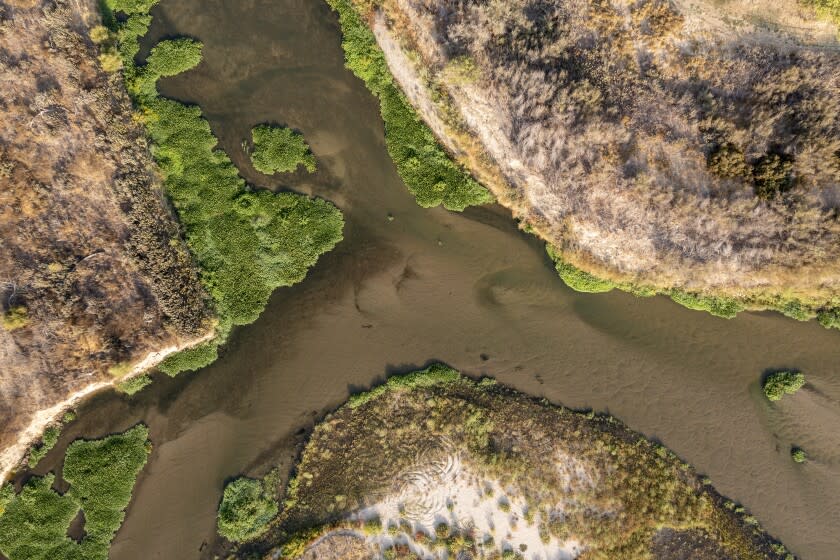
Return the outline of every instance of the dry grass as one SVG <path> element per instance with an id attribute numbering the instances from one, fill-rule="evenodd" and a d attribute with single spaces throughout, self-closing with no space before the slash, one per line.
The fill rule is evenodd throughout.
<path id="1" fill-rule="evenodd" d="M 486 180 L 499 199 L 563 252 L 565 260 L 600 277 L 659 288 L 727 295 L 752 302 L 799 299 L 813 310 L 840 304 L 840 71 L 840 53 L 830 24 L 816 22 L 810 9 L 794 7 L 797 16 L 781 17 L 779 10 L 767 11 L 762 22 L 745 3 L 694 3 L 682 13 L 661 0 L 552 2 L 539 0 L 473 2 L 466 0 L 388 1 L 356 4 L 368 16 L 395 76 L 429 122 L 446 123 L 432 128 L 482 179 L 498 167 L 508 187 Z M 469 80 L 451 69 L 469 60 Z M 792 23 L 810 22 L 801 30 Z"/>
<path id="2" fill-rule="evenodd" d="M 10 328 L 0 328 L 0 450 L 10 446 L 37 413 L 98 382 L 113 381 L 107 370 L 139 362 L 149 353 L 202 336 L 210 327 L 205 299 L 192 262 L 154 176 L 142 131 L 132 120 L 131 109 L 118 78 L 106 75 L 99 66 L 96 49 L 88 37 L 88 29 L 99 21 L 93 0 L 43 0 L 26 2 L 0 2 L 0 234 L 0 310 L 6 318 L 25 316 Z"/>

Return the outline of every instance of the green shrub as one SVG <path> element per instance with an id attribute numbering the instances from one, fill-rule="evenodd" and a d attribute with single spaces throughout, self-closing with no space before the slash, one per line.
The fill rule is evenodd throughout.
<path id="1" fill-rule="evenodd" d="M 723 297 L 707 296 L 700 294 L 687 292 L 676 289 L 672 289 L 667 293 L 673 301 L 689 309 L 706 311 L 711 314 L 720 317 L 730 319 L 736 317 L 738 313 L 744 310 L 744 305 L 737 300 Z"/>
<path id="2" fill-rule="evenodd" d="M 798 300 L 790 300 L 785 302 L 779 309 L 780 312 L 786 316 L 801 321 L 807 321 L 813 318 L 814 314 L 810 308 Z"/>
<path id="3" fill-rule="evenodd" d="M 778 401 L 786 394 L 793 394 L 803 387 L 805 383 L 805 377 L 803 373 L 791 371 L 782 371 L 772 373 L 765 378 L 763 385 L 764 392 L 767 398 L 772 401 Z"/>
<path id="4" fill-rule="evenodd" d="M 109 10 L 113 12 L 122 12 L 128 15 L 135 14 L 147 14 L 155 4 L 157 4 L 159 0 L 105 0 L 104 3 Z"/>
<path id="5" fill-rule="evenodd" d="M 786 191 L 792 186 L 792 178 L 791 174 L 793 166 L 793 162 L 788 158 L 779 154 L 768 154 L 757 161 L 754 166 L 753 171 L 753 175 L 754 189 L 757 196 L 764 199 L 772 199 L 778 194 Z"/>
<path id="6" fill-rule="evenodd" d="M 399 174 L 419 205 L 426 207 L 442 205 L 447 209 L 460 211 L 471 205 L 478 205 L 493 202 L 494 198 L 486 189 L 476 182 L 462 166 L 455 163 L 441 147 L 431 131 L 422 121 L 393 80 L 381 50 L 377 45 L 373 34 L 363 21 L 350 0 L 327 0 L 332 8 L 338 13 L 343 35 L 342 45 L 345 53 L 346 65 L 380 101 L 380 108 L 385 127 L 386 146 Z"/>
<path id="7" fill-rule="evenodd" d="M 820 18 L 830 21 L 839 26 L 840 26 L 840 0 L 803 0 L 803 4 L 812 7 Z"/>
<path id="8" fill-rule="evenodd" d="M 148 428 L 143 425 L 138 425 L 123 433 L 97 440 L 77 440 L 68 447 L 63 468 L 63 478 L 71 485 L 67 495 L 80 504 L 85 515 L 85 536 L 81 544 L 90 557 L 106 558 L 112 540 L 124 518 L 124 510 L 129 502 L 137 476 L 145 464 L 151 449 L 148 439 Z"/>
<path id="9" fill-rule="evenodd" d="M 805 452 L 801 448 L 797 447 L 791 447 L 791 457 L 794 462 L 799 463 L 803 463 L 807 461 L 807 456 Z"/>
<path id="10" fill-rule="evenodd" d="M 282 553 L 281 558 L 286 559 L 293 559 L 298 557 L 304 553 L 307 546 L 321 534 L 322 529 L 319 527 L 314 527 L 297 532 L 287 539 L 282 544 Z"/>
<path id="11" fill-rule="evenodd" d="M 364 532 L 368 535 L 376 535 L 382 532 L 383 526 L 380 518 L 377 516 L 369 519 L 365 520 L 363 526 Z"/>
<path id="12" fill-rule="evenodd" d="M 112 35 L 110 31 L 107 27 L 100 25 L 90 28 L 89 34 L 91 41 L 95 44 L 101 44 L 109 42 L 113 39 Z"/>
<path id="13" fill-rule="evenodd" d="M 172 377 L 184 371 L 194 371 L 202 368 L 214 362 L 218 356 L 218 345 L 211 341 L 189 348 L 185 349 L 166 357 L 157 367 L 160 371 Z"/>
<path id="14" fill-rule="evenodd" d="M 61 430 L 60 426 L 54 425 L 46 428 L 43 433 L 41 442 L 38 446 L 34 447 L 30 450 L 28 462 L 29 468 L 35 468 L 37 465 L 57 443 L 60 436 Z"/>
<path id="15" fill-rule="evenodd" d="M 564 261 L 558 251 L 550 245 L 546 244 L 546 249 L 549 255 L 555 263 L 555 267 L 561 278 L 567 286 L 576 291 L 587 293 L 602 293 L 610 291 L 616 287 L 614 283 L 597 277 L 579 269 Z"/>
<path id="16" fill-rule="evenodd" d="M 122 59 L 117 53 L 109 52 L 103 52 L 98 57 L 98 59 L 102 68 L 105 72 L 112 73 L 119 71 L 122 67 Z"/>
<path id="17" fill-rule="evenodd" d="M 302 165 L 310 172 L 314 172 L 316 168 L 315 159 L 302 135 L 289 128 L 269 125 L 258 125 L 251 130 L 253 148 L 250 155 L 254 168 L 264 174 L 269 175 L 279 172 L 294 172 L 298 166 Z"/>
<path id="18" fill-rule="evenodd" d="M 822 326 L 826 328 L 836 328 L 840 329 L 840 308 L 831 308 L 822 310 L 817 313 L 817 319 Z"/>
<path id="19" fill-rule="evenodd" d="M 152 383 L 152 379 L 147 375 L 136 376 L 121 382 L 117 386 L 118 390 L 128 395 L 134 395 Z"/>
<path id="20" fill-rule="evenodd" d="M 2 324 L 3 328 L 10 332 L 27 326 L 29 321 L 27 308 L 21 305 L 17 305 L 9 308 L 2 316 Z"/>
<path id="21" fill-rule="evenodd" d="M 366 392 L 350 396 L 346 404 L 352 408 L 360 406 L 392 390 L 399 389 L 409 389 L 417 387 L 428 387 L 438 384 L 455 382 L 461 379 L 460 373 L 442 364 L 434 364 L 426 369 L 403 375 L 398 375 L 388 378 L 387 382 L 377 386 Z"/>
<path id="22" fill-rule="evenodd" d="M 446 539 L 450 534 L 450 529 L 449 525 L 445 522 L 438 522 L 435 527 L 435 533 L 436 539 L 441 540 Z"/>
<path id="23" fill-rule="evenodd" d="M 84 558 L 77 549 L 78 545 L 66 536 L 67 529 L 81 507 L 76 501 L 60 495 L 53 490 L 54 474 L 49 474 L 44 477 L 34 477 L 23 487 L 20 493 L 8 499 L 0 520 L 0 550 L 10 560 L 47 560 Z"/>
<path id="24" fill-rule="evenodd" d="M 0 491 L 0 552 L 11 560 L 107 560 L 110 544 L 124 517 L 123 511 L 128 504 L 137 475 L 145 464 L 149 450 L 148 431 L 145 426 L 139 425 L 123 433 L 92 441 L 77 441 L 69 446 L 65 457 L 63 477 L 71 486 L 63 496 L 53 490 L 54 474 L 32 478 L 17 495 L 9 484 Z M 85 535 L 80 543 L 71 540 L 66 533 L 80 509 L 85 513 Z"/>
<path id="25" fill-rule="evenodd" d="M 233 481 L 226 486 L 218 512 L 217 526 L 219 534 L 234 542 L 245 542 L 262 534 L 267 530 L 269 522 L 278 514 L 278 506 L 276 501 L 264 491 L 264 486 L 260 481 L 243 477 Z"/>

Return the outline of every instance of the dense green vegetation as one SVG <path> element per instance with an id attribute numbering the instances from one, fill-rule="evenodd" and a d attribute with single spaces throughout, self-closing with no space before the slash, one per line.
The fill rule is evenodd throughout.
<path id="1" fill-rule="evenodd" d="M 385 128 L 386 145 L 399 173 L 410 192 L 415 196 L 419 205 L 426 207 L 441 205 L 448 209 L 460 211 L 469 206 L 493 202 L 494 198 L 486 189 L 476 182 L 462 166 L 455 163 L 441 147 L 428 127 L 424 124 L 394 81 L 387 66 L 383 53 L 376 43 L 375 38 L 349 0 L 327 0 L 338 14 L 343 34 L 342 45 L 345 51 L 347 67 L 364 82 L 368 89 L 378 97 Z"/>
<path id="2" fill-rule="evenodd" d="M 144 374 L 120 382 L 117 386 L 118 390 L 128 395 L 134 395 L 152 383 L 152 379 L 148 375 Z"/>
<path id="3" fill-rule="evenodd" d="M 116 52 L 120 54 L 126 86 L 137 106 L 152 143 L 152 152 L 164 178 L 167 193 L 186 232 L 187 243 L 202 269 L 202 279 L 215 304 L 219 319 L 216 340 L 167 359 L 160 368 L 172 376 L 179 371 L 203 367 L 216 358 L 216 345 L 223 342 L 232 326 L 252 323 L 260 314 L 274 289 L 299 282 L 321 254 L 333 248 L 342 237 L 343 219 L 340 212 L 328 202 L 295 194 L 255 191 L 246 184 L 227 155 L 216 147 L 217 141 L 199 108 L 160 97 L 156 89 L 157 79 L 191 69 L 201 61 L 201 43 L 185 38 L 160 41 L 151 51 L 144 66 L 137 66 L 134 59 L 139 49 L 139 40 L 147 31 L 152 18 L 147 14 L 155 0 L 105 0 L 105 19 L 114 34 Z M 128 17 L 119 23 L 114 16 L 117 11 Z"/>
<path id="4" fill-rule="evenodd" d="M 763 389 L 766 396 L 770 401 L 778 401 L 786 394 L 793 394 L 803 387 L 805 383 L 805 377 L 803 373 L 792 371 L 781 371 L 772 373 L 765 378 L 763 385 Z"/>
<path id="5" fill-rule="evenodd" d="M 807 461 L 807 456 L 805 452 L 801 448 L 797 447 L 791 447 L 791 457 L 794 462 L 799 463 L 803 463 Z"/>
<path id="6" fill-rule="evenodd" d="M 834 23 L 840 27 L 840 0 L 804 0 L 804 4 L 805 4 L 814 8 L 818 16 Z"/>
<path id="7" fill-rule="evenodd" d="M 0 491 L 0 551 L 11 560 L 105 560 L 112 540 L 121 524 L 138 474 L 145 464 L 150 450 L 147 428 L 141 424 L 123 433 L 92 441 L 77 440 L 67 448 L 62 476 L 71 486 L 63 496 L 52 489 L 55 475 L 51 473 L 43 477 L 33 477 L 17 495 L 9 484 Z M 85 535 L 81 542 L 72 541 L 67 535 L 68 528 L 81 509 L 85 515 Z"/>
<path id="8" fill-rule="evenodd" d="M 714 296 L 710 296 L 674 289 L 663 291 L 658 291 L 652 288 L 625 283 L 616 283 L 596 276 L 584 271 L 565 261 L 560 253 L 550 245 L 546 245 L 547 252 L 554 262 L 556 270 L 566 285 L 579 292 L 590 293 L 601 293 L 610 291 L 616 288 L 640 297 L 647 297 L 658 294 L 665 295 L 671 298 L 674 302 L 693 310 L 702 310 L 719 317 L 733 318 L 746 307 L 735 299 Z"/>
<path id="9" fill-rule="evenodd" d="M 690 309 L 704 311 L 716 316 L 724 318 L 734 318 L 740 312 L 744 310 L 744 305 L 733 299 L 681 291 L 681 290 L 672 289 L 668 293 L 671 299 L 677 303 Z"/>
<path id="10" fill-rule="evenodd" d="M 291 172 L 296 170 L 299 165 L 303 165 L 309 172 L 314 172 L 316 168 L 315 158 L 311 151 L 302 134 L 286 127 L 266 125 L 258 125 L 251 130 L 253 148 L 250 153 L 252 163 L 257 171 L 269 175 L 279 172 Z"/>
<path id="11" fill-rule="evenodd" d="M 243 542 L 257 537 L 267 531 L 269 522 L 278 514 L 278 504 L 270 488 L 266 488 L 266 482 L 243 477 L 230 482 L 225 488 L 219 509 L 217 522 L 219 534 L 234 542 Z"/>
<path id="12" fill-rule="evenodd" d="M 29 468 L 35 468 L 38 464 L 56 444 L 59 438 L 61 431 L 61 427 L 57 425 L 52 425 L 45 429 L 42 436 L 41 443 L 30 450 L 28 462 Z"/>
<path id="13" fill-rule="evenodd" d="M 194 371 L 202 368 L 210 364 L 216 360 L 218 356 L 217 344 L 214 342 L 208 342 L 182 351 L 167 357 L 158 367 L 159 370 L 173 377 L 180 372 L 187 371 Z"/>
<path id="14" fill-rule="evenodd" d="M 461 379 L 460 373 L 442 364 L 433 364 L 428 368 L 402 375 L 391 376 L 384 384 L 378 385 L 367 391 L 350 396 L 347 405 L 352 408 L 360 406 L 389 392 L 399 389 L 408 389 L 426 387 L 441 383 L 453 382 Z"/>
<path id="15" fill-rule="evenodd" d="M 610 281 L 598 278 L 570 264 L 563 260 L 559 252 L 554 249 L 551 245 L 546 245 L 546 249 L 549 255 L 555 263 L 555 267 L 562 280 L 572 289 L 579 292 L 590 293 L 602 293 L 610 291 L 617 286 Z"/>
<path id="16" fill-rule="evenodd" d="M 28 463 L 29 468 L 32 469 L 42 460 L 57 443 L 64 425 L 69 423 L 76 419 L 76 414 L 72 410 L 64 413 L 59 423 L 54 424 L 46 428 L 43 433 L 40 442 L 32 447 L 29 452 Z"/>

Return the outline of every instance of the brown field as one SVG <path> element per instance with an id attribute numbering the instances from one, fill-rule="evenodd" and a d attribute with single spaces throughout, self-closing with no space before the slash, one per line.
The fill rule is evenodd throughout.
<path id="1" fill-rule="evenodd" d="M 560 248 L 566 261 L 596 275 L 619 282 L 733 297 L 760 307 L 797 299 L 813 310 L 840 304 L 840 47 L 836 26 L 815 19 L 813 12 L 791 0 L 775 3 L 626 1 L 547 1 L 385 0 L 377 3 L 355 2 L 372 26 L 396 80 L 438 136 L 509 208 L 543 238 Z"/>
<path id="2" fill-rule="evenodd" d="M 104 74 L 97 60 L 97 50 L 88 37 L 88 28 L 99 23 L 95 2 L 84 0 L 0 1 L 0 302 L 4 319 L 0 334 L 0 477 L 5 476 L 25 452 L 27 444 L 75 397 L 153 364 L 166 353 L 207 335 L 212 328 L 207 303 L 195 269 L 154 173 L 142 131 L 132 119 L 131 108 L 118 76 Z"/>

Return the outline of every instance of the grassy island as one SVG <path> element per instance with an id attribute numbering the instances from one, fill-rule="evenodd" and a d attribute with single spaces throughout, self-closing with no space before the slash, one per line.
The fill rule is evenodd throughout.
<path id="1" fill-rule="evenodd" d="M 721 497 L 688 466 L 667 449 L 636 434 L 613 417 L 572 411 L 518 393 L 486 379 L 476 382 L 441 364 L 425 370 L 388 379 L 387 383 L 354 397 L 316 427 L 286 490 L 282 510 L 261 536 L 239 546 L 241 553 L 296 559 L 364 557 L 402 558 L 511 558 L 571 556 L 585 560 L 608 558 L 653 558 L 666 549 L 671 555 L 691 552 L 693 558 L 791 559 L 784 546 L 768 537 L 744 510 Z M 250 482 L 251 503 L 260 503 L 260 485 Z"/>
<path id="2" fill-rule="evenodd" d="M 780 371 L 769 374 L 765 379 L 763 383 L 763 389 L 766 396 L 770 401 L 780 401 L 785 394 L 791 395 L 795 393 L 805 385 L 805 377 L 803 373 L 794 371 Z"/>
<path id="3" fill-rule="evenodd" d="M 311 173 L 315 171 L 316 167 L 315 159 L 302 134 L 286 127 L 266 125 L 258 125 L 251 130 L 253 148 L 250 152 L 250 157 L 255 169 L 260 172 L 269 175 L 279 172 L 291 172 L 302 166 Z"/>
<path id="4" fill-rule="evenodd" d="M 17 492 L 11 483 L 0 489 L 0 552 L 10 560 L 107 560 L 110 544 L 121 524 L 138 474 L 145 464 L 151 447 L 146 426 L 139 425 L 126 432 L 91 441 L 77 440 L 67 448 L 61 477 L 71 486 L 67 492 L 60 494 L 53 489 L 55 474 L 32 478 Z M 80 514 L 84 516 L 83 536 L 78 542 L 68 536 L 69 527 Z"/>
<path id="5" fill-rule="evenodd" d="M 327 201 L 287 192 L 279 193 L 257 190 L 246 184 L 227 155 L 216 147 L 217 141 L 199 107 L 160 97 L 156 85 L 160 78 L 184 72 L 200 64 L 203 46 L 192 38 L 165 39 L 153 47 L 144 65 L 135 64 L 140 38 L 145 35 L 151 22 L 150 9 L 158 0 L 105 0 L 103 20 L 111 31 L 101 43 L 102 53 L 120 56 L 123 78 L 152 144 L 152 152 L 164 178 L 165 188 L 185 231 L 187 244 L 201 268 L 203 281 L 213 300 L 218 317 L 217 339 L 167 358 L 159 369 L 170 375 L 203 367 L 216 360 L 218 344 L 223 343 L 232 326 L 251 323 L 260 315 L 273 291 L 278 287 L 292 285 L 302 280 L 321 254 L 332 249 L 342 238 L 343 218 L 340 211 Z M 265 143 L 261 141 L 267 157 L 271 156 Z"/>

